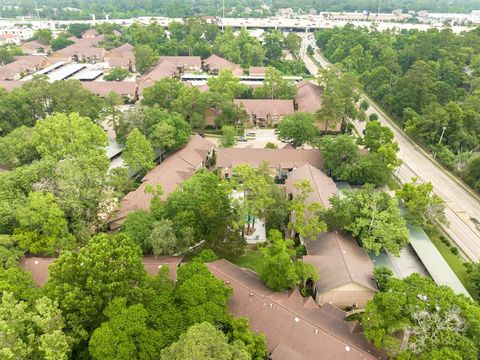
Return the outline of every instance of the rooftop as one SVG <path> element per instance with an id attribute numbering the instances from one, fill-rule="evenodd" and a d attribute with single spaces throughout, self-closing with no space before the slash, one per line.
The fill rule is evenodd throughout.
<path id="1" fill-rule="evenodd" d="M 293 149 L 271 149 L 249 148 L 218 148 L 216 163 L 218 168 L 231 168 L 243 164 L 247 164 L 252 167 L 259 167 L 265 160 L 273 168 L 292 169 L 300 167 L 306 164 L 309 164 L 315 167 L 321 167 L 323 160 L 319 150 Z"/>
<path id="2" fill-rule="evenodd" d="M 377 359 L 381 358 L 381 354 L 358 332 L 351 332 L 348 324 L 344 321 L 345 313 L 339 309 L 327 304 L 320 309 L 311 298 L 304 299 L 297 290 L 291 293 L 283 292 L 274 292 L 266 287 L 261 281 L 256 274 L 249 270 L 241 268 L 225 260 L 219 260 L 206 265 L 214 275 L 228 284 L 233 290 L 233 295 L 229 302 L 230 311 L 235 316 L 249 317 L 251 329 L 256 332 L 265 333 L 267 346 L 271 354 L 270 358 L 274 360 L 286 360 L 301 359 L 306 360 L 329 359 L 356 360 Z"/>
<path id="3" fill-rule="evenodd" d="M 258 117 L 266 117 L 270 115 L 283 115 L 281 116 L 292 114 L 294 113 L 294 105 L 292 100 L 266 99 L 234 99 L 234 103 L 238 106 L 243 107 L 249 114 L 254 115 Z"/>

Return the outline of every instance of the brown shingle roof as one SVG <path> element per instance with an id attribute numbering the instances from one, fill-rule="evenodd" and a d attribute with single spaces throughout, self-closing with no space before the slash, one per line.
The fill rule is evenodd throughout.
<path id="1" fill-rule="evenodd" d="M 267 67 L 250 67 L 249 70 L 249 75 L 252 76 L 264 76 L 266 73 Z"/>
<path id="2" fill-rule="evenodd" d="M 185 68 L 194 67 L 200 69 L 202 64 L 200 56 L 162 56 L 159 58 L 160 62 L 161 62 L 166 60 L 173 64 L 178 68 Z"/>
<path id="3" fill-rule="evenodd" d="M 122 200 L 120 204 L 120 209 L 110 222 L 111 229 L 115 229 L 119 228 L 128 214 L 133 211 L 142 209 L 149 210 L 152 195 L 145 192 L 145 186 L 152 185 L 161 184 L 164 192 L 162 199 L 166 199 L 170 193 L 174 191 L 178 186 L 193 175 L 202 165 L 213 148 L 213 144 L 198 135 L 193 136 L 185 147 L 171 155 L 152 170 L 142 179 L 142 184 L 135 190 L 127 194 Z"/>
<path id="4" fill-rule="evenodd" d="M 52 264 L 51 263 L 57 259 L 56 257 L 23 257 L 20 262 L 20 267 L 31 273 L 34 281 L 38 286 L 42 286 L 47 282 L 49 275 L 48 267 Z M 148 274 L 153 276 L 157 274 L 160 267 L 165 266 L 169 266 L 169 277 L 172 281 L 176 281 L 176 272 L 179 265 L 183 259 L 181 257 L 167 256 L 160 256 L 155 258 L 150 256 L 145 256 L 142 261 L 143 261 L 144 267 Z"/>
<path id="5" fill-rule="evenodd" d="M 174 64 L 167 60 L 163 60 L 155 65 L 155 67 L 146 74 L 142 76 L 139 84 L 141 92 L 146 88 L 152 86 L 155 82 L 160 80 L 164 78 L 174 77 L 178 72 L 177 68 Z"/>
<path id="6" fill-rule="evenodd" d="M 32 73 L 52 64 L 48 58 L 44 56 L 27 55 L 25 56 L 17 56 L 14 61 L 10 63 L 0 67 L 0 80 L 13 80 L 19 74 L 23 72 L 28 73 Z"/>
<path id="7" fill-rule="evenodd" d="M 306 202 L 317 202 L 327 209 L 331 207 L 329 200 L 332 196 L 336 195 L 338 191 L 334 181 L 319 169 L 309 164 L 297 168 L 289 173 L 285 184 L 287 193 L 290 194 L 296 195 L 298 191 L 295 187 L 295 183 L 301 180 L 308 180 L 313 190 L 307 198 Z"/>
<path id="8" fill-rule="evenodd" d="M 316 284 L 318 293 L 321 293 L 332 290 L 347 284 L 355 283 L 373 291 L 377 291 L 378 289 L 373 280 L 373 265 L 368 255 L 363 248 L 361 248 L 353 237 L 343 232 L 331 231 L 333 232 L 319 234 L 316 240 L 305 240 L 305 244 L 308 255 L 303 257 L 303 261 L 314 265 L 320 275 L 320 279 Z"/>
<path id="9" fill-rule="evenodd" d="M 291 169 L 309 164 L 315 167 L 321 167 L 323 160 L 319 150 L 295 149 L 270 149 L 248 148 L 219 148 L 217 151 L 217 157 L 216 161 L 217 167 L 222 168 L 232 167 L 243 164 L 247 164 L 253 167 L 257 167 L 266 161 L 270 167 L 287 169 Z"/>
<path id="10" fill-rule="evenodd" d="M 2 87 L 6 89 L 8 91 L 10 91 L 17 88 L 19 88 L 26 82 L 21 81 L 9 80 L 0 80 L 0 87 Z"/>
<path id="11" fill-rule="evenodd" d="M 129 96 L 134 97 L 136 94 L 138 85 L 134 82 L 124 81 L 115 82 L 117 81 L 112 81 L 98 82 L 89 81 L 85 82 L 81 82 L 82 86 L 87 89 L 100 96 L 107 96 L 110 92 L 114 92 L 122 96 Z"/>
<path id="12" fill-rule="evenodd" d="M 292 100 L 266 99 L 234 99 L 234 102 L 237 106 L 242 107 L 246 110 L 248 114 L 257 116 L 258 117 L 266 117 L 270 115 L 284 116 L 289 115 L 294 113 L 294 106 Z"/>
<path id="13" fill-rule="evenodd" d="M 226 69 L 231 70 L 234 75 L 243 75 L 243 71 L 241 67 L 240 66 L 214 54 L 211 55 L 211 56 L 204 60 L 204 64 L 208 70 L 209 71 L 214 72 L 218 72 L 221 70 Z"/>
<path id="14" fill-rule="evenodd" d="M 266 287 L 252 271 L 241 268 L 225 260 L 218 260 L 207 265 L 212 273 L 218 278 L 228 283 L 233 290 L 233 295 L 229 302 L 230 311 L 235 316 L 249 317 L 251 329 L 266 336 L 267 349 L 271 352 L 270 358 L 274 360 L 316 360 L 320 359 L 331 360 L 343 359 L 341 360 L 376 359 L 382 355 L 360 334 L 350 332 L 347 323 L 339 319 L 338 314 L 340 310 L 328 305 L 321 308 L 304 305 L 308 304 L 298 291 L 289 294 L 285 292 L 274 292 Z"/>
<path id="15" fill-rule="evenodd" d="M 33 53 L 37 53 L 38 49 L 44 49 L 45 53 L 49 49 L 51 49 L 49 45 L 42 44 L 42 43 L 36 40 L 32 40 L 34 41 L 25 42 L 20 46 L 23 52 L 29 54 Z"/>

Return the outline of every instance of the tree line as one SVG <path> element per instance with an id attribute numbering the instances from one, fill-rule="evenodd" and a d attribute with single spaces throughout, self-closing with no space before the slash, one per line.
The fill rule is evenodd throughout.
<path id="1" fill-rule="evenodd" d="M 480 49 L 478 38 L 479 29 L 455 35 L 450 29 L 421 31 L 414 30 L 395 32 L 346 26 L 346 27 L 316 32 L 317 43 L 327 57 L 347 71 L 357 76 L 367 93 L 387 110 L 405 130 L 409 134 L 428 148 L 444 166 L 453 171 L 476 190 L 480 191 L 480 155 L 478 149 L 480 142 L 480 110 L 477 105 L 480 92 L 478 88 Z"/>

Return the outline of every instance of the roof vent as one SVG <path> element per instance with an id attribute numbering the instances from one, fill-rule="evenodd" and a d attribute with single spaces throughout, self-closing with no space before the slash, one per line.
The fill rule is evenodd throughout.
<path id="1" fill-rule="evenodd" d="M 252 292 L 248 295 L 251 297 L 255 296 L 254 295 Z"/>
<path id="2" fill-rule="evenodd" d="M 295 317 L 294 320 L 297 324 L 300 320 L 298 317 Z"/>
<path id="3" fill-rule="evenodd" d="M 34 264 L 38 264 L 40 262 L 37 260 L 35 260 Z"/>
<path id="4" fill-rule="evenodd" d="M 229 282 L 228 280 L 224 283 L 229 284 L 230 284 L 230 280 Z"/>
<path id="5" fill-rule="evenodd" d="M 346 352 L 350 352 L 351 349 L 350 346 L 346 345 L 348 346 L 345 346 L 345 350 Z"/>
<path id="6" fill-rule="evenodd" d="M 270 302 L 269 307 L 272 308 L 273 306 L 272 302 L 271 304 Z"/>
<path id="7" fill-rule="evenodd" d="M 319 330 L 317 329 L 315 329 L 314 333 L 317 334 L 319 333 Z"/>

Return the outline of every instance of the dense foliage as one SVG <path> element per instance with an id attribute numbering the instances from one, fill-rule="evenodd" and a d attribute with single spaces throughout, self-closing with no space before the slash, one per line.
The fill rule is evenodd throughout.
<path id="1" fill-rule="evenodd" d="M 444 165 L 458 174 L 476 190 L 480 190 L 480 178 L 478 173 L 480 136 L 479 82 L 480 46 L 477 29 L 461 34 L 455 34 L 448 28 L 440 31 L 434 29 L 423 32 L 413 30 L 397 33 L 389 31 L 380 32 L 373 29 L 347 27 L 316 32 L 317 43 L 325 55 L 334 63 L 338 63 L 346 70 L 359 76 L 365 90 L 389 112 L 407 132 L 431 150 Z"/>
<path id="2" fill-rule="evenodd" d="M 383 349 L 392 357 L 399 359 L 477 359 L 480 347 L 480 307 L 472 301 L 463 295 L 456 295 L 448 286 L 438 286 L 431 280 L 416 273 L 402 280 L 391 277 L 384 272 L 381 277 L 382 291 L 378 293 L 367 303 L 362 321 L 365 331 L 365 336 L 378 347 Z"/>

